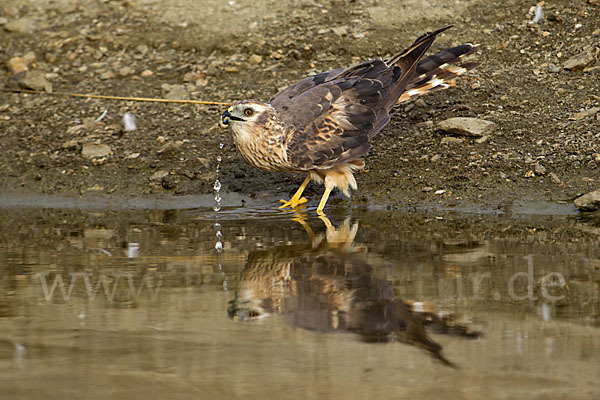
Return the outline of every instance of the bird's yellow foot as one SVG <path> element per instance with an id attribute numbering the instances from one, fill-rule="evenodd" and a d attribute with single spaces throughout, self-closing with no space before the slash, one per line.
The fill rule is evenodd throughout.
<path id="1" fill-rule="evenodd" d="M 279 207 L 280 208 L 295 208 L 298 206 L 307 202 L 307 199 L 303 197 L 299 198 L 292 197 L 289 201 L 284 200 L 280 200 L 280 202 L 284 204 Z"/>

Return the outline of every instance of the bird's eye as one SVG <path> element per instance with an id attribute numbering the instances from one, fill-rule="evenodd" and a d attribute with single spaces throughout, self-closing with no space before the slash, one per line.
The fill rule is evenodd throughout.
<path id="1" fill-rule="evenodd" d="M 249 117 L 253 115 L 254 111 L 250 108 L 246 108 L 243 113 L 244 113 L 245 116 Z"/>

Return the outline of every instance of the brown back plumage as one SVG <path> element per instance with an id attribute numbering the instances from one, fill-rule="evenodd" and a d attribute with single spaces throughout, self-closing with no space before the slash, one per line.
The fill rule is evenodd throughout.
<path id="1" fill-rule="evenodd" d="M 389 112 L 394 105 L 421 94 L 448 87 L 445 82 L 476 66 L 476 63 L 464 64 L 458 67 L 450 65 L 459 61 L 462 56 L 474 52 L 476 48 L 469 44 L 447 49 L 427 58 L 422 58 L 438 34 L 450 27 L 423 34 L 408 48 L 385 61 L 374 59 L 346 69 L 337 69 L 306 78 L 280 92 L 270 100 L 270 104 L 278 111 L 279 117 L 289 128 L 286 144 L 289 162 L 292 167 L 299 170 L 326 169 L 355 160 L 365 155 L 370 149 L 369 140 L 390 121 Z"/>

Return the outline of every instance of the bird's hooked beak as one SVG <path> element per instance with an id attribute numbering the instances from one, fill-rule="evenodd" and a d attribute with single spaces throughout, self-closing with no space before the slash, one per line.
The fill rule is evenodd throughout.
<path id="1" fill-rule="evenodd" d="M 225 128 L 233 121 L 245 121 L 244 119 L 237 117 L 232 114 L 233 110 L 233 106 L 227 109 L 222 115 L 220 119 L 219 124 L 221 127 Z"/>

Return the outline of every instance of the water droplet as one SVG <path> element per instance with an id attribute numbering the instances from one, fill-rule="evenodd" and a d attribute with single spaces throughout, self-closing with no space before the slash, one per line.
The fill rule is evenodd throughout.
<path id="1" fill-rule="evenodd" d="M 222 187 L 221 183 L 219 179 L 220 170 L 220 166 L 222 159 L 220 153 L 217 157 L 217 161 L 216 172 L 217 176 L 213 187 L 215 194 L 214 198 L 215 200 L 215 204 L 213 207 L 214 211 L 217 212 L 221 210 L 221 197 L 220 192 Z M 222 150 L 224 146 L 224 137 L 222 134 L 221 140 L 219 145 L 219 149 Z"/>
<path id="2" fill-rule="evenodd" d="M 215 192 L 214 198 L 215 202 L 215 204 L 213 207 L 214 211 L 220 211 L 221 207 L 221 197 L 220 192 L 221 188 L 221 184 L 218 178 L 217 178 L 214 184 L 213 188 Z"/>
<path id="3" fill-rule="evenodd" d="M 223 245 L 221 241 L 217 241 L 215 245 L 215 248 L 219 253 L 222 252 L 223 248 Z"/>

